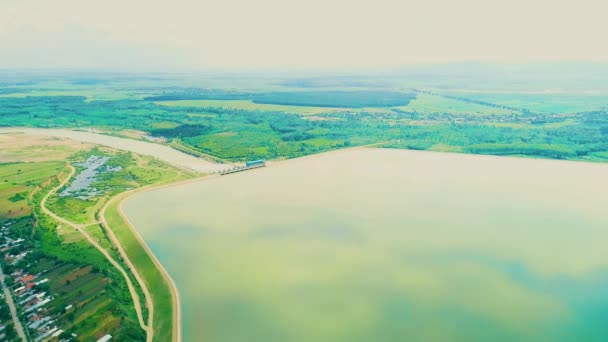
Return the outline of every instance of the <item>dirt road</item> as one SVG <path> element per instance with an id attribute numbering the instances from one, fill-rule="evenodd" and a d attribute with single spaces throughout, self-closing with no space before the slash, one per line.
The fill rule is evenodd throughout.
<path id="1" fill-rule="evenodd" d="M 41 201 L 41 208 L 43 212 L 54 219 L 75 229 L 84 236 L 87 241 L 103 254 L 106 258 L 115 268 L 119 270 L 124 277 L 133 300 L 139 323 L 141 327 L 147 333 L 147 342 L 152 342 L 153 335 L 152 320 L 149 318 L 149 325 L 144 322 L 139 295 L 137 293 L 127 273 L 119 263 L 102 247 L 92 238 L 84 228 L 86 225 L 77 224 L 55 214 L 46 207 L 46 202 L 49 196 L 53 194 L 67 183 L 72 178 L 75 173 L 75 168 L 69 164 L 70 170 L 70 174 L 56 187 L 49 191 Z M 143 293 L 147 293 L 147 289 L 142 286 Z M 152 317 L 152 311 L 150 311 L 150 317 Z"/>
<path id="2" fill-rule="evenodd" d="M 127 198 L 136 193 L 154 190 L 179 184 L 182 184 L 202 179 L 200 178 L 195 178 L 177 182 L 173 179 L 163 184 L 157 184 L 135 189 L 119 194 L 106 203 L 99 213 L 99 218 L 101 222 L 112 242 L 119 250 L 121 255 L 127 264 L 131 269 L 144 289 L 143 282 L 135 268 L 128 258 L 125 251 L 122 248 L 114 233 L 107 223 L 105 216 L 106 209 L 111 205 L 118 201 L 118 211 L 120 216 L 150 257 L 155 265 L 160 271 L 163 277 L 169 286 L 173 303 L 172 318 L 173 323 L 172 342 L 182 342 L 182 330 L 181 303 L 178 290 L 173 280 L 164 267 L 156 257 L 125 215 L 122 210 L 122 205 Z M 154 312 L 152 299 L 146 288 L 145 293 L 149 309 L 149 326 L 152 327 L 152 317 Z"/>
<path id="3" fill-rule="evenodd" d="M 100 211 L 98 215 L 101 223 L 109 237 L 112 243 L 118 250 L 124 262 L 125 262 L 140 285 L 144 294 L 148 311 L 148 321 L 147 325 L 149 329 L 148 336 L 152 337 L 153 333 L 152 329 L 153 327 L 154 305 L 150 294 L 146 286 L 144 281 L 124 250 L 122 246 L 116 237 L 112 229 L 110 229 L 108 224 L 105 218 L 105 212 L 107 208 L 113 201 L 113 200 L 108 201 Z M 151 338 L 148 340 L 151 341 Z"/>

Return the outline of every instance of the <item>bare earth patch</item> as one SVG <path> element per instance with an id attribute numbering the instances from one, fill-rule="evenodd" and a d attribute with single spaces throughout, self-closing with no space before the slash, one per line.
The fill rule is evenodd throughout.
<path id="1" fill-rule="evenodd" d="M 37 162 L 53 160 L 60 160 L 68 158 L 72 154 L 81 150 L 90 149 L 93 145 L 73 140 L 48 136 L 22 133 L 8 132 L 10 133 L 0 133 L 0 162 L 15 162 L 19 161 L 32 162 Z"/>

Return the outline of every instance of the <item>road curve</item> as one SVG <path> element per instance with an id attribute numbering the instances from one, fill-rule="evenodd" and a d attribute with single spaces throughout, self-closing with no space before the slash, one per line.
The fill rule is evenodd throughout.
<path id="1" fill-rule="evenodd" d="M 124 222 L 134 235 L 151 259 L 169 286 L 173 303 L 172 322 L 172 342 L 182 342 L 182 331 L 181 302 L 177 287 L 167 271 L 154 254 L 123 212 L 122 207 L 125 200 L 131 195 L 141 192 L 148 191 L 190 182 L 200 180 L 200 178 L 194 178 L 175 183 L 172 181 L 162 184 L 155 184 L 127 191 L 119 194 L 106 203 L 99 213 L 99 218 L 115 246 L 121 246 L 114 233 L 107 223 L 105 216 L 106 209 L 115 202 L 118 202 L 118 212 Z M 118 247 L 124 260 L 129 260 L 128 265 L 135 271 L 135 266 L 131 263 L 122 247 Z M 148 302 L 151 298 L 150 294 L 146 292 L 146 299 L 149 304 L 149 308 L 153 308 L 153 302 Z M 149 321 L 151 322 L 153 314 L 153 309 L 149 309 Z M 138 277 L 137 271 L 132 272 Z M 148 325 L 152 328 L 152 323 Z"/>
<path id="2" fill-rule="evenodd" d="M 148 333 L 149 341 L 152 341 L 153 331 L 153 327 L 154 307 L 152 298 L 147 287 L 146 286 L 144 281 L 126 253 L 112 230 L 109 226 L 105 218 L 105 212 L 109 204 L 113 202 L 114 198 L 118 197 L 118 195 L 105 204 L 98 214 L 99 220 L 110 239 L 112 243 L 118 250 L 124 262 L 125 262 L 140 285 L 144 294 L 148 311 L 148 321 L 147 325 L 149 329 Z"/>
<path id="3" fill-rule="evenodd" d="M 43 212 L 56 220 L 72 227 L 84 236 L 87 241 L 103 254 L 112 265 L 121 272 L 127 283 L 128 288 L 132 297 L 140 326 L 146 333 L 147 337 L 147 342 L 152 342 L 153 335 L 153 331 L 152 327 L 145 324 L 141 307 L 140 299 L 128 275 L 121 265 L 102 247 L 89 235 L 84 228 L 86 225 L 77 224 L 55 214 L 46 207 L 46 202 L 48 198 L 67 183 L 72 178 L 76 171 L 74 167 L 70 165 L 67 166 L 70 168 L 70 173 L 59 185 L 48 192 L 41 201 L 40 205 Z"/>

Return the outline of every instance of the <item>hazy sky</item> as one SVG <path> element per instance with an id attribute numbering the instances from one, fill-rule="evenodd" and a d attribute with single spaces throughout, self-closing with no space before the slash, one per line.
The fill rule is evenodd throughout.
<path id="1" fill-rule="evenodd" d="M 607 61 L 608 6 L 606 0 L 403 0 L 399 1 L 385 0 L 220 0 L 216 1 L 202 0 L 0 0 L 0 68 L 21 67 L 50 68 L 197 68 L 220 67 L 369 67 L 457 61 L 504 61 L 581 60 Z"/>

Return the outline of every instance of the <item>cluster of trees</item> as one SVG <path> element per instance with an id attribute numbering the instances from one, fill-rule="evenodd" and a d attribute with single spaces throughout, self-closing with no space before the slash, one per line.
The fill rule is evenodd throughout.
<path id="1" fill-rule="evenodd" d="M 291 78 L 281 82 L 280 84 L 286 87 L 297 88 L 343 88 L 347 87 L 372 88 L 381 86 L 381 82 L 377 80 L 370 80 L 370 79 L 352 75 L 353 76 L 335 76 L 330 78 L 324 77 Z"/>
<path id="2" fill-rule="evenodd" d="M 16 338 L 17 334 L 13 325 L 12 320 L 12 316 L 9 309 L 8 305 L 4 300 L 0 300 L 0 324 L 4 326 L 4 328 L 0 334 L 5 334 L 5 340 L 10 341 Z"/>
<path id="3" fill-rule="evenodd" d="M 253 94 L 242 92 L 231 91 L 220 89 L 211 89 L 189 88 L 182 88 L 178 90 L 172 89 L 165 90 L 164 94 L 146 97 L 143 100 L 150 101 L 164 101 L 187 100 L 235 100 L 252 99 Z"/>
<path id="4" fill-rule="evenodd" d="M 0 88 L 0 95 L 2 95 L 18 93 L 22 92 L 22 90 L 15 88 Z"/>
<path id="5" fill-rule="evenodd" d="M 491 154 L 521 154 L 550 158 L 579 158 L 608 151 L 608 114 L 604 111 L 569 114 L 525 113 L 476 115 L 410 112 L 392 108 L 382 112 L 358 110 L 331 111 L 314 116 L 303 116 L 278 111 L 242 110 L 220 107 L 179 107 L 161 106 L 145 100 L 86 101 L 81 97 L 46 97 L 0 98 L 0 125 L 14 126 L 63 127 L 105 126 L 117 129 L 137 129 L 178 141 L 196 151 L 227 160 L 243 160 L 257 158 L 295 157 L 346 146 L 388 141 L 387 146 L 401 148 L 431 149 L 438 145 L 447 146 L 462 152 Z M 307 96 L 316 101 L 323 100 L 313 96 L 314 92 L 300 92 L 299 100 L 305 101 Z M 348 100 L 361 94 L 357 92 L 351 92 Z M 234 93 L 224 92 L 223 96 L 235 96 Z M 221 96 L 214 93 L 207 96 Z M 337 96 L 336 100 L 346 100 Z M 164 126 L 173 128 L 156 128 Z"/>
<path id="6" fill-rule="evenodd" d="M 349 108 L 382 107 L 405 106 L 415 98 L 415 94 L 407 93 L 383 91 L 360 91 L 309 91 L 287 92 L 279 92 L 256 94 L 253 97 L 253 102 L 263 104 L 272 104 L 302 106 L 327 107 Z"/>
<path id="7" fill-rule="evenodd" d="M 192 137 L 202 135 L 209 133 L 212 129 L 211 125 L 201 124 L 181 124 L 174 128 L 170 128 L 154 129 L 149 132 L 153 136 L 161 136 L 170 139 L 175 138 L 179 138 Z"/>
<path id="8" fill-rule="evenodd" d="M 460 96 L 448 95 L 440 94 L 436 92 L 421 90 L 416 90 L 416 92 L 423 93 L 431 95 L 440 96 L 446 98 L 463 102 L 471 103 L 485 106 L 500 109 L 504 109 L 522 113 L 525 114 L 532 114 L 528 109 L 511 106 L 496 104 L 491 102 Z"/>
<path id="9" fill-rule="evenodd" d="M 282 92 L 266 92 L 258 93 L 234 92 L 217 89 L 181 89 L 183 90 L 169 92 L 161 95 L 146 97 L 145 100 L 150 101 L 195 100 L 251 100 L 256 103 L 301 106 L 326 107 L 351 108 L 405 106 L 415 98 L 415 94 L 398 92 L 374 90 L 370 91 L 366 90 L 350 91 L 304 91 Z"/>
<path id="10" fill-rule="evenodd" d="M 120 326 L 116 327 L 112 334 L 116 340 L 136 340 L 141 341 L 145 340 L 145 333 L 139 326 L 133 306 L 132 299 L 122 274 L 106 260 L 104 256 L 84 240 L 71 243 L 64 242 L 56 231 L 57 224 L 42 212 L 39 204 L 48 189 L 57 185 L 59 180 L 54 179 L 45 190 L 36 192 L 33 198 L 33 212 L 32 217 L 23 218 L 26 220 L 36 220 L 37 227 L 32 234 L 31 228 L 27 231 L 28 235 L 27 241 L 33 249 L 32 256 L 38 258 L 30 261 L 31 265 L 42 258 L 55 261 L 56 263 L 69 264 L 79 268 L 92 266 L 107 279 L 104 289 L 96 294 L 106 296 L 112 300 L 109 304 L 77 324 L 71 328 L 79 334 L 94 331 L 98 327 L 100 314 L 106 315 L 110 314 L 121 318 Z M 55 300 L 60 301 L 62 295 L 70 295 L 51 288 L 55 293 Z M 66 304 L 57 306 L 63 308 Z M 87 314 L 83 310 L 80 314 Z"/>

